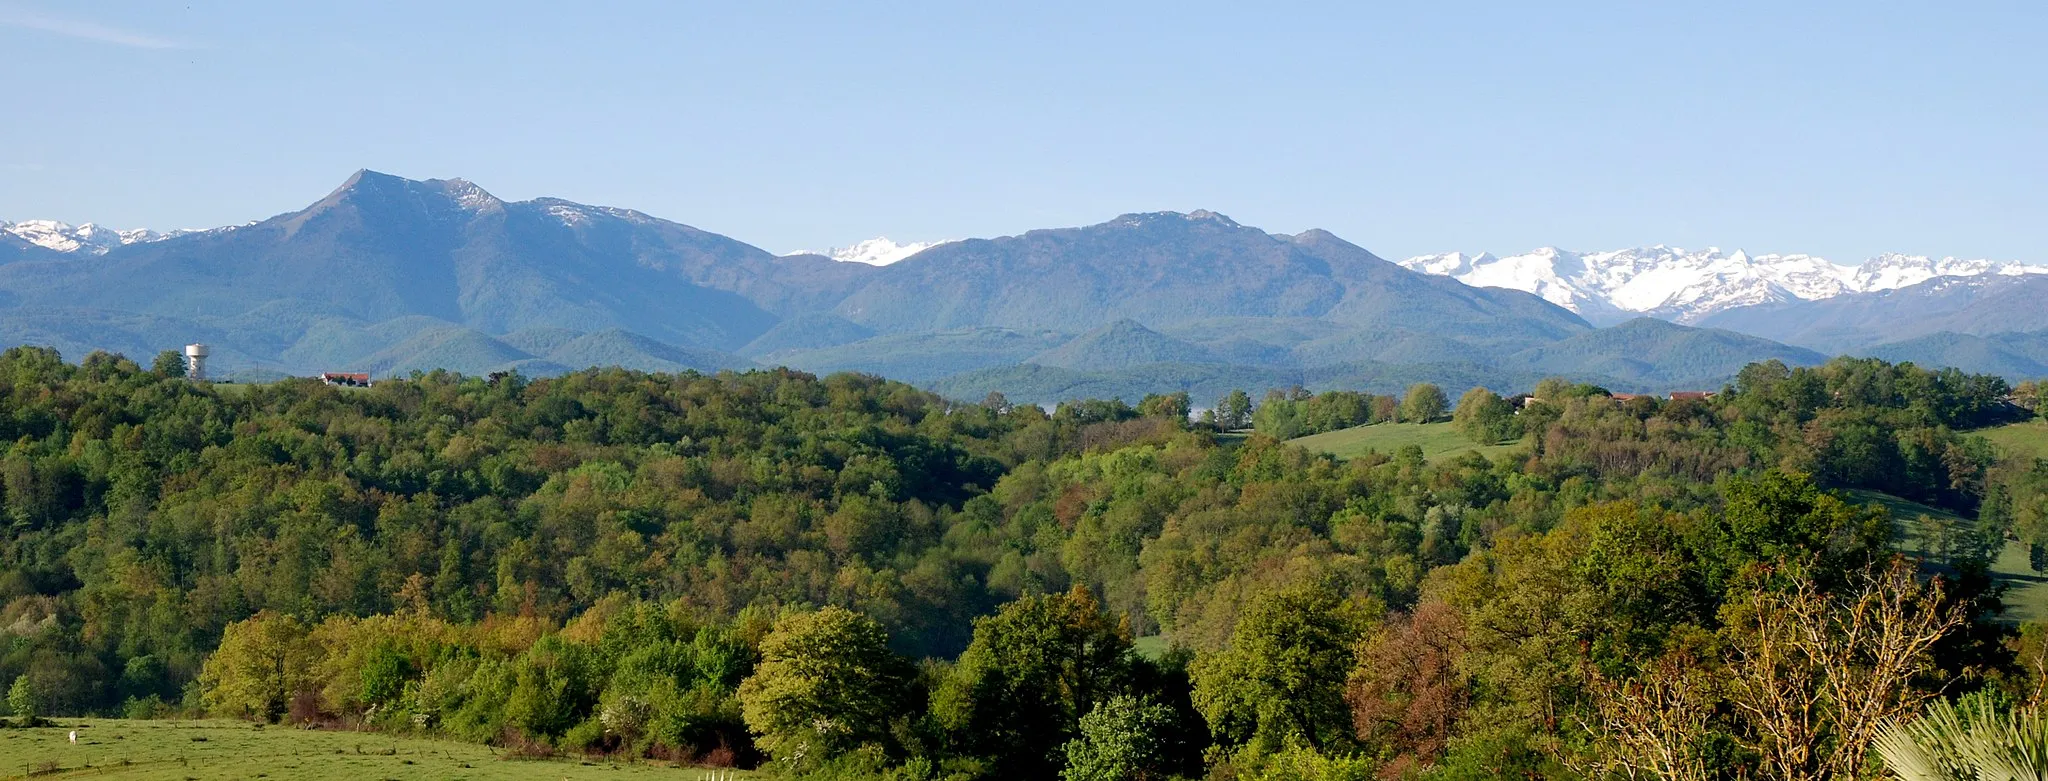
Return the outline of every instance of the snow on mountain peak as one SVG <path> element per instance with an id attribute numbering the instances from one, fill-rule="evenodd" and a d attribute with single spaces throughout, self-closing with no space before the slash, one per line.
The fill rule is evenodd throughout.
<path id="1" fill-rule="evenodd" d="M 886 237 L 878 237 L 856 243 L 848 247 L 835 247 L 822 252 L 805 250 L 792 253 L 788 255 L 823 255 L 842 262 L 854 262 L 880 266 L 892 264 L 932 247 L 951 242 L 947 241 L 923 242 L 900 244 Z"/>
<path id="2" fill-rule="evenodd" d="M 145 229 L 117 230 L 104 228 L 90 222 L 75 226 L 55 220 L 25 220 L 13 223 L 0 220 L 0 233 L 9 234 L 35 245 L 58 252 L 100 255 L 122 245 L 157 241 L 197 231 L 184 230 L 162 233 Z"/>
<path id="3" fill-rule="evenodd" d="M 1750 254 L 1740 248 L 1728 254 L 1715 247 L 1694 251 L 1660 245 L 1601 252 L 1574 252 L 1548 247 L 1523 254 L 1498 257 L 1457 253 L 1417 256 L 1400 264 L 1415 271 L 1450 276 L 1472 285 L 1517 289 L 1532 293 L 1596 321 L 1615 321 L 1643 313 L 1688 323 L 1729 308 L 1796 299 L 1811 300 L 1851 293 L 1895 289 L 1936 278 L 1999 274 L 2048 273 L 2048 267 L 2001 262 L 1884 254 L 1856 266 L 1843 266 L 1809 254 Z"/>

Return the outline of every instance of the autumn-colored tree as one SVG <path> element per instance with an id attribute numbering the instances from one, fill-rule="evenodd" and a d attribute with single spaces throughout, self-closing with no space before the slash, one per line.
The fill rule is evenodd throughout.
<path id="1" fill-rule="evenodd" d="M 1420 605 L 1412 614 L 1393 618 L 1368 636 L 1359 649 L 1356 666 L 1349 677 L 1345 697 L 1351 708 L 1354 727 L 1361 743 L 1413 762 L 1430 762 L 1442 753 L 1471 700 L 1470 682 L 1461 667 L 1465 651 L 1463 618 L 1446 603 L 1431 601 Z"/>

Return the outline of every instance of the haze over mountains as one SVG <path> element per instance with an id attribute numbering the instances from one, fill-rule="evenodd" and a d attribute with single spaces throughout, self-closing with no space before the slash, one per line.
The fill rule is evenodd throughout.
<path id="1" fill-rule="evenodd" d="M 54 345 L 73 360 L 99 348 L 143 358 L 193 340 L 210 343 L 221 372 L 252 377 L 352 369 L 387 375 L 442 367 L 471 374 L 511 368 L 538 375 L 603 364 L 666 371 L 784 365 L 811 371 L 866 371 L 918 383 L 964 399 L 999 390 L 1018 402 L 1187 390 L 1204 402 L 1230 390 L 1298 385 L 1390 391 L 1417 380 L 1514 390 L 1556 373 L 1629 391 L 1716 387 L 1752 359 L 1812 363 L 1845 349 L 2024 375 L 2048 364 L 2043 339 L 2006 332 L 2048 329 L 2039 301 L 2048 277 L 2017 266 L 1888 256 L 1851 270 L 1815 258 L 1687 253 L 1669 248 L 1580 254 L 1549 250 L 1511 258 L 1434 256 L 1393 263 L 1323 230 L 1274 235 L 1209 211 L 1130 213 L 1099 224 L 919 246 L 875 240 L 827 255 L 777 255 L 734 239 L 635 211 L 545 198 L 509 203 L 462 179 L 417 181 L 363 170 L 308 207 L 247 225 L 188 233 L 119 232 L 38 222 L 0 224 L 0 341 Z"/>

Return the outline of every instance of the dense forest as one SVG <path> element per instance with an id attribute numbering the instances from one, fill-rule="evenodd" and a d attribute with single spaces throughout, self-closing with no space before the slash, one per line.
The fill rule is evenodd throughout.
<path id="1" fill-rule="evenodd" d="M 1196 416 L 1186 394 L 1036 407 L 990 398 L 963 404 L 874 376 L 777 371 L 668 375 L 594 369 L 550 379 L 433 373 L 355 390 L 302 381 L 209 387 L 186 381 L 174 354 L 147 366 L 100 352 L 68 365 L 52 350 L 19 347 L 0 355 L 0 523 L 0 676 L 12 714 L 200 715 L 448 735 L 533 754 L 574 753 L 759 768 L 798 778 L 1320 779 L 1659 778 L 1847 779 L 1875 774 L 1883 728 L 1932 701 L 1979 709 L 2032 709 L 2048 690 L 2048 631 L 2006 623 L 1990 560 L 2014 539 L 2048 570 L 2048 462 L 2003 457 L 1972 429 L 2031 416 L 2033 385 L 1843 358 L 1814 369 L 1755 363 L 1712 398 L 1618 400 L 1599 388 L 1551 380 L 1518 397 L 1417 387 L 1401 398 L 1341 393 L 1232 394 Z M 1341 460 L 1285 444 L 1284 437 L 1374 422 L 1449 417 L 1478 442 L 1521 441 L 1510 456 L 1425 459 L 1414 449 Z M 1976 519 L 1905 545 L 1876 492 Z"/>

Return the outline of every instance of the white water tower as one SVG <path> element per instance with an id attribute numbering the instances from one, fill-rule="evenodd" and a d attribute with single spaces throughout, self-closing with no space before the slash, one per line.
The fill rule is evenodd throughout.
<path id="1" fill-rule="evenodd" d="M 187 378 L 193 381 L 206 381 L 205 362 L 209 352 L 208 347 L 203 344 L 196 343 L 187 345 L 184 349 L 187 365 Z"/>

